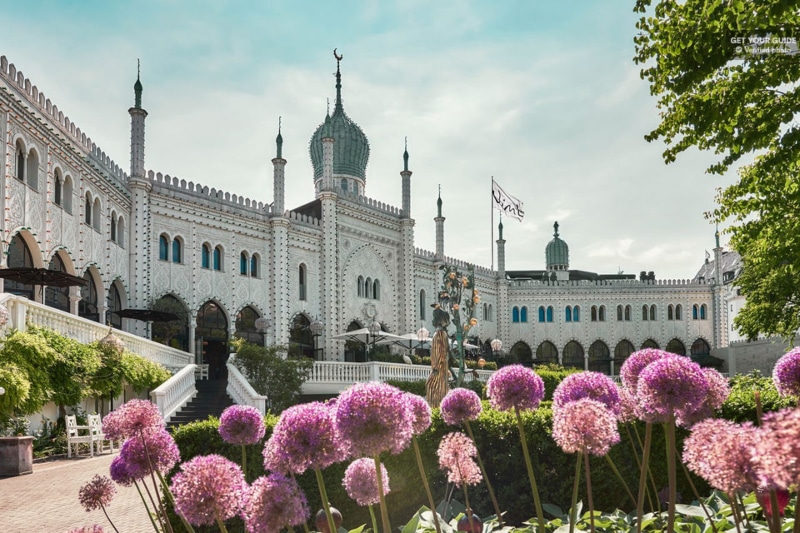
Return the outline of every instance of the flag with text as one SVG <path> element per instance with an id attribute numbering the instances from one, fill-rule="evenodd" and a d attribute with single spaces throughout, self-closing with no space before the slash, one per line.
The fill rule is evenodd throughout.
<path id="1" fill-rule="evenodd" d="M 509 216 L 521 221 L 524 216 L 523 204 L 521 201 L 507 193 L 492 179 L 492 190 L 493 204 L 494 208 Z"/>

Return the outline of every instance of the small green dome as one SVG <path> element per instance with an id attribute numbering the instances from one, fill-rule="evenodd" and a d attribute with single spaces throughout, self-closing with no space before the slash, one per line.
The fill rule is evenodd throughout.
<path id="1" fill-rule="evenodd" d="M 559 237 L 558 228 L 559 224 L 555 221 L 554 226 L 554 238 L 546 245 L 546 264 L 547 270 L 568 270 L 569 266 L 569 249 L 567 243 Z"/>

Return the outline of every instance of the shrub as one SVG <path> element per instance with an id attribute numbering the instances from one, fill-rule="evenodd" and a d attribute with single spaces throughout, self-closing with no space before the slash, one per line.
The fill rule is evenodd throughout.
<path id="1" fill-rule="evenodd" d="M 546 364 L 548 365 L 537 366 L 534 371 L 542 378 L 545 388 L 545 399 L 552 400 L 553 394 L 556 388 L 566 376 L 578 372 L 578 369 L 568 369 L 552 364 Z"/>
<path id="2" fill-rule="evenodd" d="M 426 381 L 424 380 L 409 381 L 397 380 L 388 380 L 385 382 L 403 391 L 425 397 L 426 395 Z"/>
<path id="3" fill-rule="evenodd" d="M 5 405 L 12 413 L 31 414 L 38 412 L 51 398 L 53 389 L 50 378 L 49 369 L 54 366 L 60 357 L 58 353 L 50 347 L 42 336 L 20 331 L 14 331 L 4 340 L 4 344 L 0 352 L 0 369 L 16 369 L 29 384 L 28 394 L 23 397 L 19 396 L 16 402 L 9 402 Z"/>
<path id="4" fill-rule="evenodd" d="M 771 378 L 762 376 L 757 369 L 750 373 L 737 375 L 730 379 L 731 393 L 720 409 L 720 414 L 723 418 L 737 422 L 750 421 L 756 423 L 757 419 L 754 391 L 759 391 L 763 412 L 775 411 L 787 407 L 793 406 L 794 402 L 790 398 L 782 397 L 778 392 Z"/>
<path id="5" fill-rule="evenodd" d="M 171 377 L 171 373 L 163 366 L 131 352 L 124 352 L 119 363 L 125 380 L 129 384 L 137 391 L 153 389 L 157 387 Z"/>

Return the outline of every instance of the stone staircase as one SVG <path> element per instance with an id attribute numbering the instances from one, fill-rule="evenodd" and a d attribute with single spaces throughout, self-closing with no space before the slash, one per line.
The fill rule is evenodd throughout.
<path id="1" fill-rule="evenodd" d="M 171 417 L 167 425 L 169 430 L 179 425 L 200 420 L 204 420 L 211 416 L 219 417 L 226 408 L 234 403 L 226 392 L 227 382 L 227 378 L 216 379 L 200 380 L 196 381 L 195 386 L 197 390 L 197 394 L 190 402 Z"/>

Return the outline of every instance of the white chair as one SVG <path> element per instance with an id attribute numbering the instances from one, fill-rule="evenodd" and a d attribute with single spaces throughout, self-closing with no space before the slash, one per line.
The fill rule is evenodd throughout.
<path id="1" fill-rule="evenodd" d="M 88 415 L 88 424 L 91 429 L 90 433 L 93 440 L 93 444 L 97 444 L 97 453 L 99 454 L 103 452 L 105 445 L 106 438 L 102 430 L 102 425 L 101 416 L 98 414 Z M 114 443 L 112 440 L 108 440 L 111 454 L 114 452 Z"/>
<path id="2" fill-rule="evenodd" d="M 204 380 L 209 380 L 209 364 L 197 364 L 195 370 L 196 379 L 201 380 L 206 379 Z"/>
<path id="3" fill-rule="evenodd" d="M 66 427 L 68 450 L 68 458 L 71 458 L 73 444 L 74 445 L 76 455 L 79 455 L 79 444 L 88 444 L 90 454 L 93 458 L 94 442 L 94 437 L 92 433 L 91 426 L 87 426 L 77 425 L 76 415 L 66 415 Z"/>

